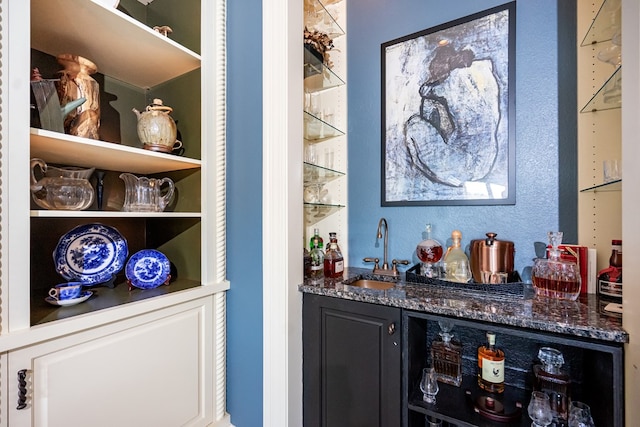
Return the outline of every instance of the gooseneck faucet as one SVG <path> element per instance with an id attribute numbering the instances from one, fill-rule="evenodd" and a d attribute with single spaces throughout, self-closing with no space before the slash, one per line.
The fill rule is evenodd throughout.
<path id="1" fill-rule="evenodd" d="M 388 223 L 384 217 L 379 220 L 377 231 L 377 238 L 379 239 L 383 237 L 381 230 L 383 224 L 384 226 L 384 252 L 382 270 L 389 270 L 388 259 Z"/>
<path id="2" fill-rule="evenodd" d="M 397 266 L 399 264 L 406 265 L 410 264 L 408 260 L 399 260 L 393 259 L 392 264 L 393 264 L 392 268 L 389 268 L 388 257 L 388 238 L 389 232 L 387 220 L 384 217 L 379 220 L 377 231 L 377 239 L 383 238 L 382 229 L 384 225 L 384 254 L 382 268 L 379 267 L 379 259 L 368 257 L 363 259 L 364 262 L 374 262 L 373 274 L 389 275 L 390 276 L 399 277 L 399 272 Z"/>

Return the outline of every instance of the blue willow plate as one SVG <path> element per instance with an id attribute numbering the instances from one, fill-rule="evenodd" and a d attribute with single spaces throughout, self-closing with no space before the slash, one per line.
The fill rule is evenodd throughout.
<path id="1" fill-rule="evenodd" d="M 91 223 L 77 226 L 61 237 L 53 253 L 54 262 L 56 270 L 62 277 L 69 281 L 79 281 L 86 285 L 95 285 L 109 281 L 115 274 L 122 270 L 128 254 L 127 240 L 113 227 L 97 223 Z"/>
<path id="2" fill-rule="evenodd" d="M 125 268 L 125 273 L 127 278 L 133 286 L 143 289 L 150 289 L 155 288 L 167 282 L 170 276 L 170 263 L 167 257 L 162 253 L 156 250 L 150 249 L 146 249 L 135 253 L 128 261 Z"/>

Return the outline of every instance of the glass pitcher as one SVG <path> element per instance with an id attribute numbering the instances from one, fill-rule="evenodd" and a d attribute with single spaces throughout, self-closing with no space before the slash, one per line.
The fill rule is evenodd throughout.
<path id="1" fill-rule="evenodd" d="M 162 212 L 171 201 L 175 190 L 174 182 L 168 177 L 159 179 L 144 177 L 138 177 L 130 173 L 122 173 L 119 177 L 125 182 L 125 199 L 122 211 L 129 212 Z"/>
<path id="2" fill-rule="evenodd" d="M 49 166 L 43 159 L 35 158 L 30 160 L 31 174 L 31 183 L 30 188 L 33 199 L 37 206 L 50 210 L 83 210 L 88 208 L 93 202 L 95 194 L 89 179 L 96 168 L 62 167 Z M 35 173 L 38 167 L 43 175 L 38 181 Z"/>

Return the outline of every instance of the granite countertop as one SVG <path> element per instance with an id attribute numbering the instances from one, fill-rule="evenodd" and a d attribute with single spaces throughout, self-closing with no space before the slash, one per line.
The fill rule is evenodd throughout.
<path id="1" fill-rule="evenodd" d="M 577 301 L 568 301 L 537 297 L 530 294 L 522 296 L 504 295 L 497 295 L 419 283 L 411 283 L 404 280 L 405 274 L 401 274 L 400 280 L 385 276 L 373 276 L 370 269 L 356 268 L 348 268 L 345 272 L 343 280 L 327 279 L 321 284 L 313 284 L 307 281 L 298 287 L 301 292 L 401 308 L 433 314 L 476 320 L 592 339 L 620 343 L 627 343 L 629 339 L 628 333 L 623 329 L 621 319 L 600 313 L 598 298 L 594 295 L 584 295 Z M 394 282 L 394 286 L 387 290 L 363 288 L 348 285 L 359 278 L 363 278 Z"/>

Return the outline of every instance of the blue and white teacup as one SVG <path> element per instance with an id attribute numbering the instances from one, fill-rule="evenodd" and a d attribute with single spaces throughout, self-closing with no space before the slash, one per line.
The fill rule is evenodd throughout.
<path id="1" fill-rule="evenodd" d="M 83 285 L 82 282 L 68 282 L 64 283 L 61 283 L 57 285 L 49 290 L 49 295 L 54 299 L 59 301 L 64 300 L 74 299 L 80 297 Z"/>

